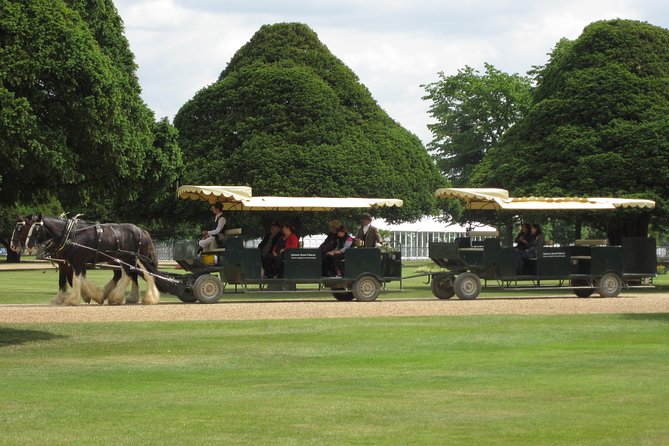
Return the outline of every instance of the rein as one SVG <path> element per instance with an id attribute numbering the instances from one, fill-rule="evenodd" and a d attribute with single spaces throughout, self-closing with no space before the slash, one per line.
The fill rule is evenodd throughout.
<path id="1" fill-rule="evenodd" d="M 106 257 L 111 260 L 120 265 L 126 266 L 132 270 L 138 271 L 149 275 L 153 277 L 157 277 L 161 279 L 166 280 L 173 283 L 181 283 L 179 280 L 162 276 L 151 272 L 145 269 L 137 267 L 136 265 L 132 265 L 103 251 L 97 250 L 88 246 L 80 244 L 76 242 L 71 242 L 70 244 L 77 247 L 91 251 Z M 116 251 L 120 253 L 125 253 L 134 255 L 138 257 L 142 260 L 152 262 L 152 259 L 149 258 L 138 253 L 134 253 L 127 251 L 121 250 Z"/>
<path id="2" fill-rule="evenodd" d="M 67 263 L 61 259 L 54 259 L 52 255 L 57 254 L 64 250 L 67 246 L 72 246 L 90 251 L 96 253 L 96 257 L 93 264 L 96 264 L 97 256 L 103 256 L 117 264 L 126 266 L 132 270 L 138 271 L 174 283 L 182 283 L 178 280 L 165 277 L 130 264 L 114 256 L 113 254 L 124 254 L 133 256 L 145 262 L 149 262 L 153 263 L 153 259 L 139 253 L 139 249 L 142 245 L 142 234 L 141 229 L 139 232 L 138 251 L 134 252 L 120 249 L 120 238 L 114 224 L 96 224 L 83 228 L 77 228 L 79 221 L 77 217 L 68 220 L 60 236 L 56 236 L 42 242 L 36 243 L 39 247 L 44 249 L 45 255 L 44 260 Z M 99 250 L 104 226 L 108 226 L 112 231 L 116 239 L 117 247 L 116 251 L 103 250 Z M 87 230 L 92 228 L 95 230 L 95 248 L 76 242 L 76 233 Z M 41 226 L 40 230 L 44 231 L 44 221 L 40 221 L 34 223 L 31 227 L 28 235 L 28 239 L 37 239 L 41 234 L 33 235 L 33 229 L 37 226 Z M 61 238 L 58 248 L 54 250 L 54 241 Z"/>

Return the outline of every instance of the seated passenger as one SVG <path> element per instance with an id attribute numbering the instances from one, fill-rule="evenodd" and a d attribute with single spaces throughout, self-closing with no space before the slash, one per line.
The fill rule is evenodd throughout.
<path id="1" fill-rule="evenodd" d="M 530 235 L 529 246 L 526 252 L 527 256 L 526 258 L 536 258 L 538 253 L 543 247 L 545 242 L 545 238 L 542 231 L 540 226 L 537 224 L 531 224 L 531 231 Z"/>
<path id="2" fill-rule="evenodd" d="M 266 277 L 270 275 L 273 269 L 274 259 L 273 252 L 274 248 L 282 236 L 281 231 L 281 225 L 276 222 L 272 222 L 270 226 L 270 232 L 266 234 L 258 246 L 261 251 L 261 261 L 263 270 Z"/>
<path id="3" fill-rule="evenodd" d="M 532 224 L 530 231 L 529 244 L 528 249 L 521 253 L 521 272 L 518 274 L 522 274 L 527 271 L 527 264 L 529 259 L 536 259 L 538 254 L 544 246 L 545 239 L 540 226 L 537 224 Z"/>
<path id="4" fill-rule="evenodd" d="M 358 247 L 370 247 L 372 248 L 382 244 L 383 240 L 377 228 L 371 225 L 372 219 L 371 215 L 367 213 L 362 214 L 361 225 L 356 234 L 356 242 Z"/>
<path id="5" fill-rule="evenodd" d="M 529 247 L 529 243 L 531 231 L 531 224 L 526 223 L 521 225 L 519 234 L 516 236 L 515 241 L 516 245 L 515 250 L 518 251 L 526 251 Z"/>
<path id="6" fill-rule="evenodd" d="M 523 254 L 529 247 L 529 243 L 531 231 L 531 225 L 527 223 L 521 225 L 519 234 L 516 236 L 515 240 L 516 246 L 514 247 L 516 258 L 516 275 L 523 275 L 523 267 L 524 263 Z"/>
<path id="7" fill-rule="evenodd" d="M 226 225 L 226 219 L 222 216 L 223 204 L 218 202 L 211 206 L 211 210 L 214 214 L 214 229 L 207 231 L 202 231 L 202 239 L 198 242 L 199 246 L 198 253 L 205 251 L 216 249 L 219 241 L 222 242 L 224 234 L 223 232 Z"/>
<path id="8" fill-rule="evenodd" d="M 293 227 L 287 223 L 282 226 L 282 235 L 272 250 L 273 260 L 273 267 L 271 273 L 267 276 L 274 277 L 282 277 L 283 273 L 283 266 L 284 254 L 287 249 L 295 249 L 299 247 L 299 241 L 297 236 L 294 232 Z"/>
<path id="9" fill-rule="evenodd" d="M 353 237 L 349 234 L 344 226 L 339 226 L 337 229 L 337 233 L 336 246 L 331 251 L 327 252 L 323 259 L 323 276 L 335 276 L 339 277 L 343 276 L 343 263 L 345 251 L 351 247 L 353 243 Z"/>
<path id="10" fill-rule="evenodd" d="M 330 227 L 330 232 L 328 232 L 327 236 L 323 242 L 319 247 L 319 249 L 323 255 L 332 250 L 336 247 L 337 239 L 337 230 L 340 225 L 341 227 L 341 222 L 337 220 L 333 220 L 329 223 Z"/>

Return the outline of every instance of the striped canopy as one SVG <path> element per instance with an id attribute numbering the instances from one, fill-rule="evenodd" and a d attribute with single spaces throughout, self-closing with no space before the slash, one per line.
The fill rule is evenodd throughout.
<path id="1" fill-rule="evenodd" d="M 350 198 L 312 197 L 283 197 L 265 196 L 253 197 L 251 188 L 236 186 L 201 186 L 189 185 L 179 187 L 177 194 L 180 199 L 203 200 L 213 204 L 221 201 L 225 210 L 234 211 L 298 211 L 302 212 L 331 211 L 337 209 L 370 208 L 399 207 L 403 206 L 403 201 L 398 199 L 372 198 Z"/>
<path id="2" fill-rule="evenodd" d="M 440 188 L 435 193 L 436 198 L 455 198 L 464 200 L 467 209 L 480 210 L 542 211 L 586 211 L 609 210 L 620 208 L 629 208 L 652 209 L 656 206 L 653 200 L 600 197 L 510 197 L 508 191 L 503 189 L 469 188 Z"/>

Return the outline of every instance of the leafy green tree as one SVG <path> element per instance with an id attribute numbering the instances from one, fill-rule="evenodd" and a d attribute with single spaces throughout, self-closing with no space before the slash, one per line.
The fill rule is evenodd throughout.
<path id="1" fill-rule="evenodd" d="M 527 116 L 508 131 L 498 145 L 488 151 L 483 163 L 475 169 L 472 184 L 509 188 L 515 195 L 626 196 L 648 197 L 659 202 L 654 217 L 655 224 L 666 228 L 669 191 L 669 59 L 669 30 L 642 22 L 627 20 L 598 21 L 588 26 L 574 42 L 561 40 L 553 52 L 547 65 L 538 69 L 534 103 Z"/>
<path id="2" fill-rule="evenodd" d="M 170 225 L 172 215 L 155 206 L 173 192 L 182 165 L 176 130 L 165 120 L 156 123 L 152 112 L 141 99 L 134 58 L 124 34 L 123 25 L 112 0 L 35 0 L 30 2 L 8 1 L 0 2 L 0 212 L 4 213 L 41 203 L 59 203 L 58 207 L 77 213 L 84 213 L 86 218 L 106 221 L 129 218 L 133 221 Z"/>
<path id="3" fill-rule="evenodd" d="M 354 73 L 329 51 L 310 28 L 303 24 L 285 23 L 264 26 L 235 55 L 215 83 L 201 90 L 179 110 L 173 123 L 179 130 L 185 165 L 184 182 L 251 185 L 256 195 L 397 197 L 404 200 L 404 208 L 378 212 L 391 220 L 415 219 L 434 210 L 433 192 L 442 182 L 436 168 L 418 138 L 404 129 L 381 109 Z M 311 227 L 304 222 L 305 232 Z"/>
<path id="4" fill-rule="evenodd" d="M 433 141 L 428 145 L 442 172 L 457 186 L 467 186 L 472 171 L 482 160 L 487 151 L 498 143 L 504 132 L 525 115 L 529 109 L 531 102 L 531 83 L 528 77 L 505 73 L 486 63 L 484 74 L 467 65 L 454 75 L 448 76 L 440 72 L 438 81 L 423 86 L 428 94 L 422 99 L 431 101 L 430 114 L 437 122 L 428 126 L 433 134 Z"/>
<path id="5" fill-rule="evenodd" d="M 178 142 L 178 131 L 167 118 L 163 118 L 154 124 L 153 130 L 154 140 L 153 145 L 147 151 L 144 162 L 145 170 L 142 175 L 142 184 L 137 187 L 141 190 L 141 195 L 134 200 L 120 201 L 114 204 L 115 215 L 117 220 L 134 222 L 149 230 L 154 237 L 163 238 L 177 237 L 183 233 L 183 219 L 179 214 L 177 201 L 175 197 L 176 186 L 183 171 L 183 164 L 181 151 Z"/>
<path id="6" fill-rule="evenodd" d="M 31 195 L 46 190 L 55 190 L 64 207 L 80 209 L 107 197 L 110 192 L 131 197 L 137 192 L 126 185 L 128 181 L 141 177 L 146 150 L 151 146 L 153 118 L 152 113 L 141 100 L 133 64 L 129 65 L 113 51 L 102 50 L 92 30 L 98 27 L 83 20 L 79 12 L 61 0 L 37 0 L 29 2 L 7 1 L 2 3 L 0 22 L 0 98 L 2 103 L 1 188 L 0 200 L 5 203 L 30 199 Z M 128 45 L 120 33 L 118 47 Z M 93 2 L 72 2 L 93 8 Z M 106 34 L 103 40 L 110 41 L 114 36 Z M 112 8 L 111 2 L 98 2 Z"/>

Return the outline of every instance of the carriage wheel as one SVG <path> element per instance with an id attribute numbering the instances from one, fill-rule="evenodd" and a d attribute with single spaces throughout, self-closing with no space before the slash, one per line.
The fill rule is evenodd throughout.
<path id="1" fill-rule="evenodd" d="M 593 288 L 576 288 L 572 290 L 576 296 L 583 298 L 588 298 L 594 293 L 595 289 Z M 586 280 L 572 280 L 572 286 L 589 286 L 591 285 L 590 281 Z"/>
<path id="2" fill-rule="evenodd" d="M 468 272 L 464 272 L 457 276 L 454 284 L 455 292 L 459 299 L 464 300 L 472 300 L 477 298 L 481 290 L 481 284 L 479 278 L 475 274 Z"/>
<path id="3" fill-rule="evenodd" d="M 376 300 L 380 292 L 380 282 L 374 276 L 366 275 L 354 281 L 352 289 L 352 294 L 355 299 L 359 301 L 370 302 Z"/>
<path id="4" fill-rule="evenodd" d="M 622 289 L 623 283 L 621 277 L 616 273 L 607 273 L 602 276 L 597 283 L 597 290 L 601 297 L 617 297 L 620 293 Z"/>
<path id="5" fill-rule="evenodd" d="M 218 302 L 223 292 L 223 285 L 218 277 L 208 274 L 204 274 L 196 279 L 193 285 L 193 293 L 199 302 L 209 304 Z"/>
<path id="6" fill-rule="evenodd" d="M 452 277 L 447 274 L 443 273 L 433 275 L 432 280 L 431 287 L 433 295 L 439 299 L 450 299 L 454 296 L 455 292 L 453 285 Z"/>
<path id="7" fill-rule="evenodd" d="M 197 302 L 198 299 L 194 295 L 192 290 L 185 290 L 182 294 L 177 297 L 183 302 L 188 303 L 192 303 Z"/>
<path id="8" fill-rule="evenodd" d="M 337 300 L 340 301 L 351 301 L 355 298 L 352 292 L 332 292 L 333 297 Z"/>

